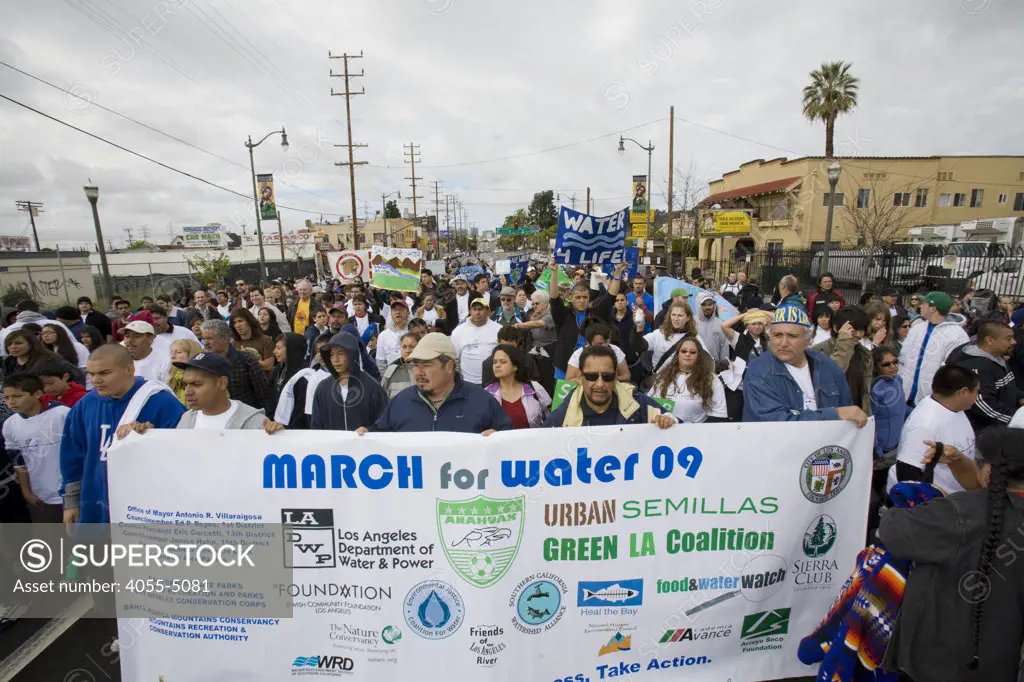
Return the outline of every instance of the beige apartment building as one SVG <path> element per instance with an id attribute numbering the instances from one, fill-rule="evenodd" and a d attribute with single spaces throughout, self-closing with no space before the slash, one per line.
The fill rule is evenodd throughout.
<path id="1" fill-rule="evenodd" d="M 699 204 L 702 209 L 711 207 L 752 209 L 751 236 L 739 238 L 700 238 L 700 258 L 716 260 L 738 248 L 775 250 L 819 248 L 824 244 L 828 207 L 828 167 L 836 160 L 842 169 L 836 192 L 832 237 L 833 244 L 853 248 L 858 242 L 850 211 L 871 210 L 874 201 L 901 208 L 901 230 L 892 239 L 905 238 L 907 228 L 928 225 L 955 225 L 968 220 L 1024 216 L 1024 156 L 935 156 L 927 157 L 841 157 L 834 160 L 819 157 L 756 159 L 710 183 L 710 195 Z"/>
<path id="2" fill-rule="evenodd" d="M 402 219 L 383 219 L 379 218 L 373 221 L 359 223 L 360 241 L 359 248 L 368 249 L 374 245 L 387 245 L 402 248 L 420 248 L 421 228 L 410 220 Z M 353 250 L 353 232 L 351 223 L 347 221 L 336 223 L 316 223 L 306 220 L 306 227 L 315 230 L 319 241 L 329 243 L 340 250 Z"/>

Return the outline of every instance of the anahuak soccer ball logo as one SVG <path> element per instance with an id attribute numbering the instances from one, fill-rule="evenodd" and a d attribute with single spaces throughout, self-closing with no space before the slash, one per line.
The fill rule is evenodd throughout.
<path id="1" fill-rule="evenodd" d="M 800 487 L 804 497 L 812 503 L 821 504 L 834 498 L 845 488 L 852 473 L 852 459 L 848 450 L 839 446 L 827 446 L 814 452 L 803 461 L 800 471 Z"/>
<path id="2" fill-rule="evenodd" d="M 461 501 L 437 499 L 437 516 L 439 537 L 449 563 L 458 574 L 473 586 L 482 588 L 490 586 L 502 578 L 511 567 L 521 544 L 526 500 L 524 496 L 503 499 L 481 496 Z"/>

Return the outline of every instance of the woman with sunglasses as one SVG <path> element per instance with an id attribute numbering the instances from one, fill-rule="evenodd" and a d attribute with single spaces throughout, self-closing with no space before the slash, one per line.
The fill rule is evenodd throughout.
<path id="1" fill-rule="evenodd" d="M 892 345 L 895 349 L 898 357 L 904 341 L 911 328 L 912 321 L 908 314 L 898 314 L 892 319 L 891 332 Z"/>
<path id="2" fill-rule="evenodd" d="M 716 378 L 714 362 L 709 353 L 704 352 L 697 337 L 688 334 L 680 340 L 672 357 L 657 374 L 648 396 L 672 402 L 671 413 L 683 423 L 694 423 L 726 421 L 728 417 L 724 385 Z"/>

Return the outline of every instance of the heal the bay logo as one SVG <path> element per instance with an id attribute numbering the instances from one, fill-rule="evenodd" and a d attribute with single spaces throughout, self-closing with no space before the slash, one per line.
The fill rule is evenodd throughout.
<path id="1" fill-rule="evenodd" d="M 453 569 L 464 579 L 475 587 L 485 588 L 497 582 L 511 567 L 519 549 L 522 538 L 526 497 L 522 496 L 502 499 L 480 496 L 460 501 L 437 499 L 438 532 L 446 556 Z"/>

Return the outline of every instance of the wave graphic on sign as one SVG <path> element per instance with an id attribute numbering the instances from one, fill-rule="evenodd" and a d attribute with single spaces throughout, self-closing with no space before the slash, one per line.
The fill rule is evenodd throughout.
<path id="1" fill-rule="evenodd" d="M 624 233 L 620 233 L 616 236 L 604 235 L 584 236 L 573 233 L 563 234 L 562 241 L 563 246 L 578 246 L 582 248 L 592 248 L 597 247 L 614 248 L 623 246 L 624 242 Z"/>

